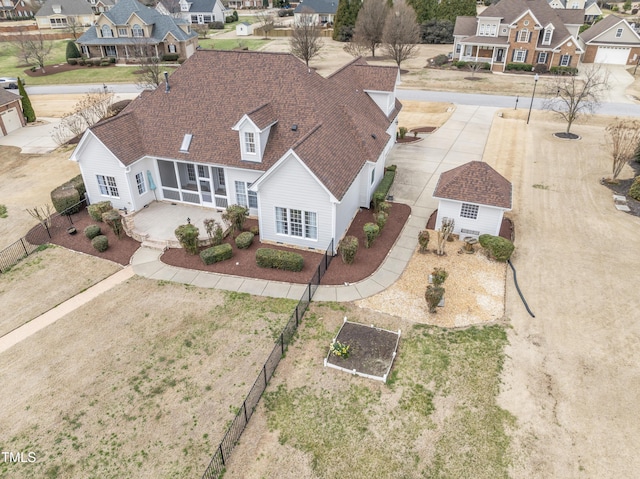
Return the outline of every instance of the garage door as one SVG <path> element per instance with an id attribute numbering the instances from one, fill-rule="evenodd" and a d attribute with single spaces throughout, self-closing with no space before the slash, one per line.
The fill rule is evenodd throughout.
<path id="1" fill-rule="evenodd" d="M 0 113 L 0 118 L 4 125 L 7 134 L 21 127 L 22 126 L 20 121 L 19 114 L 17 108 L 13 108 L 6 111 Z"/>
<path id="2" fill-rule="evenodd" d="M 595 60 L 595 63 L 616 64 L 622 65 L 626 65 L 629 57 L 630 52 L 630 48 L 620 47 L 606 47 L 600 46 L 598 48 Z"/>

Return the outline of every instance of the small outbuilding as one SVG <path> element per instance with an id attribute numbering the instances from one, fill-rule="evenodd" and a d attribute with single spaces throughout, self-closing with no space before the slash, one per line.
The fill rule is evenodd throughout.
<path id="1" fill-rule="evenodd" d="M 20 96 L 0 88 L 0 137 L 5 136 L 14 131 L 26 125 L 26 124 L 20 103 Z"/>
<path id="2" fill-rule="evenodd" d="M 248 36 L 253 34 L 253 29 L 254 29 L 253 25 L 247 22 L 240 22 L 236 27 L 236 35 L 239 36 Z"/>
<path id="3" fill-rule="evenodd" d="M 454 233 L 464 237 L 468 236 L 477 237 L 483 234 L 499 235 L 504 212 L 512 209 L 512 187 L 511 183 L 486 163 L 479 161 L 472 161 L 441 174 L 433 194 L 434 198 L 439 199 L 438 211 L 435 225 L 435 229 L 440 229 L 443 217 L 455 219 Z"/>

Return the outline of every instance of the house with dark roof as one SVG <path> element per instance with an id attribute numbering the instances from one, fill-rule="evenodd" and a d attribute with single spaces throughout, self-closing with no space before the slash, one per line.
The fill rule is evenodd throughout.
<path id="1" fill-rule="evenodd" d="M 14 131 L 26 125 L 26 123 L 20 103 L 20 96 L 0 88 L 0 137 L 5 136 Z"/>
<path id="2" fill-rule="evenodd" d="M 636 64 L 640 53 L 640 36 L 625 19 L 614 15 L 609 15 L 581 33 L 580 40 L 586 52 L 581 60 L 585 63 L 599 63 L 625 65 Z"/>
<path id="3" fill-rule="evenodd" d="M 578 29 L 583 23 L 584 9 L 554 9 L 544 0 L 503 0 L 491 5 L 476 17 L 457 17 L 454 29 L 454 59 L 458 60 L 490 63 L 492 71 L 504 71 L 508 63 L 544 64 L 549 68 L 554 66 L 577 67 L 580 57 L 584 52 L 578 41 Z"/>
<path id="4" fill-rule="evenodd" d="M 94 25 L 90 28 L 76 41 L 80 48 L 83 55 L 90 57 L 112 57 L 118 59 L 135 59 L 141 56 L 151 56 L 160 57 L 164 54 L 176 53 L 182 58 L 188 58 L 194 53 L 197 47 L 197 34 L 191 30 L 190 23 L 170 16 L 161 14 L 153 8 L 145 6 L 136 0 L 120 0 L 112 9 L 100 15 Z"/>
<path id="5" fill-rule="evenodd" d="M 294 20 L 296 24 L 301 24 L 301 15 L 305 14 L 313 16 L 311 22 L 314 24 L 324 26 L 333 24 L 337 10 L 338 4 L 338 0 L 302 0 L 297 6 L 294 11 Z"/>
<path id="6" fill-rule="evenodd" d="M 234 204 L 246 206 L 259 223 L 261 241 L 286 244 L 303 248 L 325 249 L 333 239 L 335 248 L 359 209 L 369 207 L 373 192 L 383 177 L 386 157 L 395 143 L 396 119 L 401 107 L 395 96 L 400 73 L 396 67 L 368 65 L 363 59 L 356 59 L 326 78 L 307 68 L 304 63 L 291 54 L 243 51 L 213 51 L 199 50 L 171 75 L 168 82 L 134 100 L 119 115 L 95 125 L 85 132 L 71 158 L 79 163 L 90 202 L 110 200 L 114 207 L 136 212 L 154 200 L 182 203 L 220 210 Z M 243 85 L 247 87 L 230 89 L 223 95 L 219 95 L 220 85 Z"/>
<path id="7" fill-rule="evenodd" d="M 499 235 L 504 212 L 512 209 L 512 187 L 511 183 L 486 163 L 479 161 L 473 161 L 442 173 L 434 191 L 433 197 L 439 199 L 435 229 L 440 229 L 443 218 L 451 218 L 455 219 L 454 232 L 462 237 L 468 236 L 477 237 L 483 234 Z"/>
<path id="8" fill-rule="evenodd" d="M 30 0 L 0 0 L 0 19 L 20 19 L 33 17 L 37 10 L 32 4 Z"/>
<path id="9" fill-rule="evenodd" d="M 75 25 L 89 26 L 95 21 L 95 14 L 89 1 L 85 0 L 46 0 L 35 16 L 36 21 L 39 29 L 46 29 L 67 28 L 72 21 Z"/>
<path id="10" fill-rule="evenodd" d="M 207 24 L 213 22 L 225 22 L 226 17 L 232 15 L 232 10 L 227 9 L 224 5 L 221 0 L 194 0 L 190 1 L 184 0 L 160 0 L 156 6 L 156 9 L 163 14 L 181 18 L 192 24 Z"/>
<path id="11" fill-rule="evenodd" d="M 584 23 L 592 23 L 597 18 L 602 15 L 602 12 L 598 5 L 597 0 L 548 0 L 551 7 L 555 9 L 563 9 L 584 10 Z"/>

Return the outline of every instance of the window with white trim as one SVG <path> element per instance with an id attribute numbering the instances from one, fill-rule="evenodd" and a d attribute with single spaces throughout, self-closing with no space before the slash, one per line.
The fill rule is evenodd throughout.
<path id="1" fill-rule="evenodd" d="M 457 43 L 459 44 L 456 44 L 455 53 L 458 54 L 460 53 L 461 49 L 461 44 Z"/>
<path id="2" fill-rule="evenodd" d="M 316 240 L 318 236 L 317 213 L 295 209 L 289 209 L 280 207 L 276 207 L 276 232 L 280 234 Z"/>
<path id="3" fill-rule="evenodd" d="M 527 54 L 527 50 L 514 50 L 513 55 L 513 62 L 518 63 L 524 63 L 526 59 Z"/>
<path id="4" fill-rule="evenodd" d="M 107 196 L 115 197 L 119 197 L 116 181 L 114 177 L 110 176 L 101 175 L 97 175 L 97 179 L 100 191 L 102 195 Z"/>
<path id="5" fill-rule="evenodd" d="M 132 28 L 132 33 L 133 37 L 144 37 L 144 31 L 140 25 L 138 24 L 134 24 Z"/>
<path id="6" fill-rule="evenodd" d="M 251 184 L 239 181 L 235 181 L 236 199 L 237 204 L 245 207 L 252 208 L 258 208 L 257 199 L 257 193 L 249 190 L 250 185 Z"/>
<path id="7" fill-rule="evenodd" d="M 580 7 L 580 6 L 579 2 L 573 2 L 572 5 L 572 9 L 579 9 Z"/>
<path id="8" fill-rule="evenodd" d="M 245 152 L 250 153 L 254 153 L 256 152 L 255 143 L 255 136 L 253 132 L 245 132 L 244 135 Z"/>
<path id="9" fill-rule="evenodd" d="M 623 28 L 618 28 L 616 31 L 615 37 L 617 38 L 621 38 L 623 33 Z"/>
<path id="10" fill-rule="evenodd" d="M 485 34 L 485 24 L 480 24 L 479 27 L 479 36 L 484 36 Z"/>
<path id="11" fill-rule="evenodd" d="M 518 39 L 517 41 L 519 42 L 523 42 L 525 43 L 529 41 L 529 33 L 528 29 L 525 28 L 519 32 Z"/>
<path id="12" fill-rule="evenodd" d="M 174 44 L 169 44 L 168 47 L 168 52 L 171 53 L 175 53 L 177 52 L 176 45 Z"/>
<path id="13" fill-rule="evenodd" d="M 146 187 L 145 182 L 144 175 L 141 171 L 140 173 L 137 173 L 135 177 L 136 181 L 137 188 L 140 195 L 144 194 L 146 191 Z"/>
<path id="14" fill-rule="evenodd" d="M 497 32 L 497 25 L 495 24 L 493 24 L 489 27 L 491 28 L 490 32 L 490 36 L 496 36 Z"/>
<path id="15" fill-rule="evenodd" d="M 375 180 L 375 170 L 374 168 L 371 172 L 370 184 L 373 184 Z"/>
<path id="16" fill-rule="evenodd" d="M 538 54 L 537 63 L 541 64 L 545 64 L 547 60 L 547 52 L 539 52 Z"/>
<path id="17" fill-rule="evenodd" d="M 128 37 L 128 29 L 126 28 L 118 28 L 118 36 L 121 37 Z"/>
<path id="18" fill-rule="evenodd" d="M 113 36 L 113 32 L 109 26 L 107 25 L 103 25 L 101 28 L 102 37 L 105 38 L 112 38 Z"/>
<path id="19" fill-rule="evenodd" d="M 570 65 L 571 60 L 571 56 L 569 55 L 563 55 L 560 57 L 560 61 L 559 65 L 565 67 Z"/>
<path id="20" fill-rule="evenodd" d="M 460 217 L 463 218 L 473 219 L 477 219 L 478 211 L 479 207 L 480 206 L 471 204 L 463 203 L 461 206 Z"/>
<path id="21" fill-rule="evenodd" d="M 195 166 L 192 164 L 186 164 L 187 174 L 189 184 L 190 183 L 196 183 L 196 177 Z"/>
<path id="22" fill-rule="evenodd" d="M 542 44 L 548 45 L 552 42 L 551 41 L 553 30 L 551 29 L 546 29 L 544 33 L 543 40 Z"/>
<path id="23" fill-rule="evenodd" d="M 50 23 L 52 28 L 65 27 L 67 26 L 67 19 L 65 18 L 50 18 Z"/>

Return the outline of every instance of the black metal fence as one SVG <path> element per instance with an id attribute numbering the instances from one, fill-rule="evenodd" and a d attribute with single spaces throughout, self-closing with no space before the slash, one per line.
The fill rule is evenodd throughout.
<path id="1" fill-rule="evenodd" d="M 49 220 L 38 224 L 31 229 L 26 235 L 2 250 L 0 252 L 0 274 L 7 271 L 21 260 L 35 252 L 44 244 L 49 243 L 52 237 L 61 230 L 65 230 L 73 225 L 73 221 L 72 214 L 80 210 L 86 206 L 86 199 L 70 207 L 63 212 L 52 215 Z"/>
<path id="2" fill-rule="evenodd" d="M 333 241 L 332 241 L 323 256 L 313 277 L 307 285 L 303 294 L 289 320 L 283 329 L 274 348 L 271 352 L 233 421 L 222 439 L 202 477 L 206 479 L 218 479 L 222 477 L 232 451 L 239 440 L 272 376 L 276 369 L 288 345 L 291 341 L 333 257 Z"/>

